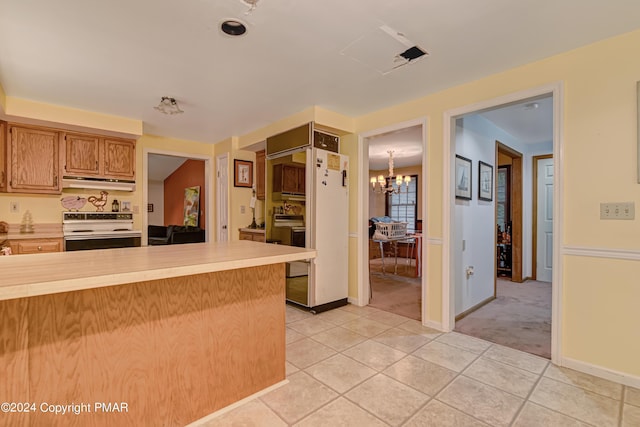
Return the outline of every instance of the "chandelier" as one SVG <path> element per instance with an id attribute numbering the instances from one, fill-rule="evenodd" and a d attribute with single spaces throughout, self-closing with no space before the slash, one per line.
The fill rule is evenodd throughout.
<path id="1" fill-rule="evenodd" d="M 400 175 L 395 176 L 396 188 L 393 187 L 394 173 L 393 150 L 388 150 L 389 156 L 389 175 L 385 178 L 382 174 L 377 177 L 372 177 L 370 181 L 372 185 L 372 189 L 374 193 L 391 194 L 398 194 L 402 191 L 408 192 L 408 189 L 411 178 L 409 175 L 404 176 Z M 403 182 L 406 186 L 402 186 Z"/>

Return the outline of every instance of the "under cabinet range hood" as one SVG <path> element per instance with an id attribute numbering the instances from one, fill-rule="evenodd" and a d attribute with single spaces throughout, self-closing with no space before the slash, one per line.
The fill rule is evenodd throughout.
<path id="1" fill-rule="evenodd" d="M 62 183 L 63 188 L 93 189 L 98 190 L 128 191 L 131 192 L 135 191 L 136 187 L 135 181 L 103 178 L 99 178 L 63 176 Z"/>

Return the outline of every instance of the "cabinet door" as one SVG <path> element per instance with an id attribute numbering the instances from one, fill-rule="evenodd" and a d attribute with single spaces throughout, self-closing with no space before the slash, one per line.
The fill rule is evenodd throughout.
<path id="1" fill-rule="evenodd" d="M 239 240 L 253 240 L 252 235 L 252 233 L 251 233 L 240 231 L 239 234 Z"/>
<path id="2" fill-rule="evenodd" d="M 8 146 L 9 184 L 7 190 L 11 192 L 46 193 L 61 194 L 60 175 L 60 153 L 61 141 L 60 134 L 54 131 L 23 126 L 10 126 L 10 132 L 11 140 Z"/>
<path id="3" fill-rule="evenodd" d="M 265 149 L 256 153 L 256 198 L 259 200 L 265 200 Z"/>
<path id="4" fill-rule="evenodd" d="M 109 177 L 120 178 L 133 180 L 135 177 L 135 141 L 104 138 L 104 154 L 105 158 L 104 167 L 104 176 Z"/>
<path id="5" fill-rule="evenodd" d="M 297 192 L 301 194 L 305 194 L 306 190 L 305 186 L 306 184 L 306 172 L 305 168 L 299 167 L 297 173 Z"/>
<path id="6" fill-rule="evenodd" d="M 7 182 L 6 163 L 6 152 L 7 148 L 6 139 L 6 131 L 7 131 L 5 122 L 0 121 L 0 191 L 6 191 Z"/>
<path id="7" fill-rule="evenodd" d="M 293 166 L 287 165 L 283 165 L 283 172 L 282 181 L 283 179 L 282 188 L 282 192 L 295 193 L 299 193 L 299 168 Z"/>
<path id="8" fill-rule="evenodd" d="M 90 135 L 76 134 L 67 133 L 65 136 L 65 152 L 66 156 L 65 169 L 65 174 L 71 176 L 98 176 L 101 172 L 100 166 L 102 162 L 101 146 L 99 137 Z"/>

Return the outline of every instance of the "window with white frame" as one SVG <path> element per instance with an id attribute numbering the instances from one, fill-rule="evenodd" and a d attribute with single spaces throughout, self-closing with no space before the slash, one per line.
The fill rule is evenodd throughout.
<path id="1" fill-rule="evenodd" d="M 401 186 L 401 192 L 397 194 L 391 194 L 387 195 L 386 208 L 386 215 L 395 221 L 407 223 L 407 233 L 414 233 L 416 230 L 417 212 L 418 200 L 417 185 L 418 175 L 411 175 L 411 179 L 407 191 L 404 182 Z M 398 188 L 394 178 L 391 183 L 394 188 Z"/>

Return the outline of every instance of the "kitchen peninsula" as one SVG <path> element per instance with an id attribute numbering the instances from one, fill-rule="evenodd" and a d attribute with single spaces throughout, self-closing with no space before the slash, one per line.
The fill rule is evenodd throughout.
<path id="1" fill-rule="evenodd" d="M 245 241 L 114 249 L 0 257 L 0 402 L 30 403 L 36 405 L 26 412 L 0 413 L 0 425 L 185 425 L 246 397 L 285 380 L 285 262 L 314 258 L 315 250 Z M 88 405 L 79 413 L 55 414 L 41 410 L 41 405 Z M 120 410 L 110 412 L 95 410 L 95 404 L 103 402 Z"/>

